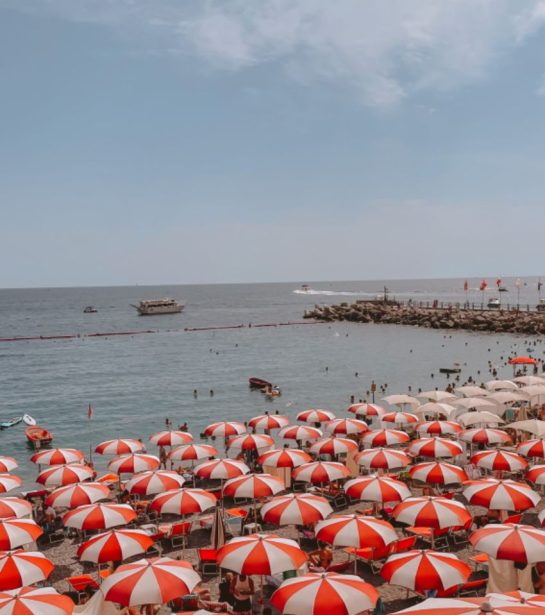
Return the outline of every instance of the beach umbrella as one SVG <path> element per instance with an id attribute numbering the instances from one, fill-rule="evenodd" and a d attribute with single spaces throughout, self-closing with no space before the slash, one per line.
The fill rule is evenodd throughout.
<path id="1" fill-rule="evenodd" d="M 192 443 L 193 441 L 193 436 L 187 432 L 175 430 L 165 430 L 153 434 L 150 438 L 150 442 L 159 446 L 169 446 L 167 447 L 179 446 Z"/>
<path id="2" fill-rule="evenodd" d="M 535 594 L 517 590 L 504 593 L 489 593 L 486 597 L 485 601 L 496 607 L 506 607 L 520 605 L 531 607 L 536 607 L 545 608 L 545 595 Z"/>
<path id="3" fill-rule="evenodd" d="M 368 476 L 355 478 L 348 481 L 344 484 L 344 490 L 349 497 L 362 501 L 383 502 L 396 502 L 401 501 L 412 495 L 409 488 L 401 481 L 386 476 L 370 475 Z"/>
<path id="4" fill-rule="evenodd" d="M 380 429 L 378 430 L 373 430 L 365 434 L 362 439 L 364 445 L 373 447 L 382 446 L 394 446 L 410 441 L 410 436 L 406 433 L 400 430 L 388 429 Z"/>
<path id="5" fill-rule="evenodd" d="M 335 456 L 343 454 L 347 454 L 358 450 L 358 444 L 349 438 L 331 437 L 323 440 L 320 440 L 312 444 L 310 448 L 310 452 L 317 456 L 322 455 L 328 455 Z"/>
<path id="6" fill-rule="evenodd" d="M 525 479 L 537 485 L 545 485 L 545 464 L 540 464 L 542 465 L 537 465 L 530 467 L 526 473 Z"/>
<path id="7" fill-rule="evenodd" d="M 189 594 L 201 580 L 199 576 L 190 563 L 165 557 L 147 559 L 141 559 L 132 563 L 122 565 L 102 583 L 101 588 L 105 600 L 128 606 L 148 604 L 165 604 L 174 599 Z"/>
<path id="8" fill-rule="evenodd" d="M 114 529 L 94 536 L 79 546 L 77 552 L 77 556 L 80 561 L 86 561 L 98 564 L 108 562 L 119 562 L 134 556 L 144 553 L 154 544 L 152 539 L 144 530 L 124 529 Z"/>
<path id="9" fill-rule="evenodd" d="M 56 489 L 48 495 L 45 501 L 46 505 L 58 508 L 73 508 L 84 505 L 91 504 L 109 497 L 110 491 L 108 487 L 100 483 L 92 482 L 94 483 L 75 483 L 60 487 Z"/>
<path id="10" fill-rule="evenodd" d="M 444 457 L 454 457 L 462 454 L 463 450 L 462 446 L 457 442 L 443 438 L 437 437 L 433 437 L 429 438 L 421 438 L 412 442 L 407 451 L 414 456 L 419 456 L 439 458 Z"/>
<path id="11" fill-rule="evenodd" d="M 70 448 L 55 448 L 40 451 L 34 454 L 31 458 L 32 462 L 38 465 L 64 465 L 74 463 L 79 463 L 84 460 L 84 456 L 82 452 L 76 449 Z"/>
<path id="12" fill-rule="evenodd" d="M 216 459 L 204 462 L 195 467 L 194 475 L 200 478 L 224 480 L 232 478 L 246 474 L 250 472 L 249 467 L 244 463 L 240 461 L 228 459 Z"/>
<path id="13" fill-rule="evenodd" d="M 475 411 L 471 412 L 466 412 L 458 416 L 457 420 L 465 427 L 478 424 L 489 425 L 496 425 L 505 423 L 505 421 L 500 417 L 488 411 Z"/>
<path id="14" fill-rule="evenodd" d="M 137 473 L 159 469 L 161 464 L 159 458 L 153 455 L 142 453 L 133 453 L 131 454 L 123 455 L 113 458 L 108 464 L 108 469 L 118 474 L 127 473 Z"/>
<path id="15" fill-rule="evenodd" d="M 545 435 L 545 421 L 537 419 L 531 419 L 527 420 L 519 421 L 508 424 L 507 427 L 513 429 L 527 432 L 532 434 L 536 436 L 540 436 Z"/>
<path id="16" fill-rule="evenodd" d="M 274 440 L 270 435 L 264 434 L 244 434 L 239 436 L 235 436 L 229 439 L 227 446 L 229 452 L 236 452 L 252 450 L 263 451 L 274 446 Z"/>
<path id="17" fill-rule="evenodd" d="M 397 533 L 391 524 L 383 520 L 373 517 L 354 514 L 350 515 L 338 515 L 317 523 L 315 527 L 316 539 L 338 547 L 370 548 L 375 549 L 385 547 L 398 539 Z"/>
<path id="18" fill-rule="evenodd" d="M 158 494 L 154 498 L 149 508 L 155 511 L 159 514 L 172 514 L 184 516 L 190 514 L 201 513 L 215 506 L 217 502 L 216 496 L 212 493 L 203 489 L 193 488 L 187 488 L 183 489 L 177 489 Z"/>
<path id="19" fill-rule="evenodd" d="M 502 390 L 507 391 L 511 390 L 511 391 L 519 389 L 517 385 L 514 381 L 508 380 L 491 380 L 485 383 L 485 387 L 489 390 L 496 391 L 500 391 Z"/>
<path id="20" fill-rule="evenodd" d="M 531 375 L 526 375 L 524 376 L 516 377 L 512 379 L 512 381 L 520 384 L 526 386 L 538 385 L 545 384 L 545 378 L 537 376 Z"/>
<path id="21" fill-rule="evenodd" d="M 410 526 L 425 527 L 436 529 L 464 526 L 471 521 L 472 517 L 465 505 L 455 500 L 448 499 L 443 497 L 425 496 L 423 497 L 411 497 L 396 505 L 393 511 L 393 516 L 398 522 L 406 524 Z"/>
<path id="22" fill-rule="evenodd" d="M 207 444 L 188 444 L 186 445 L 178 446 L 170 451 L 167 456 L 172 461 L 190 461 L 192 462 L 197 460 L 208 459 L 216 456 L 218 452 L 216 448 Z"/>
<path id="23" fill-rule="evenodd" d="M 248 423 L 249 427 L 256 430 L 261 429 L 268 431 L 275 429 L 279 429 L 288 426 L 290 421 L 288 417 L 284 415 L 274 414 L 275 415 L 265 414 L 251 418 Z"/>
<path id="24" fill-rule="evenodd" d="M 222 421 L 213 423 L 207 426 L 203 432 L 206 437 L 215 437 L 228 438 L 228 437 L 242 434 L 246 432 L 246 428 L 243 423 L 232 421 Z"/>
<path id="25" fill-rule="evenodd" d="M 474 428 L 462 431 L 458 437 L 462 440 L 469 443 L 476 444 L 490 445 L 497 444 L 510 444 L 512 441 L 510 436 L 504 431 L 499 429 L 483 428 Z"/>
<path id="26" fill-rule="evenodd" d="M 265 497 L 269 497 L 286 489 L 284 482 L 281 478 L 267 474 L 249 474 L 247 475 L 230 479 L 223 485 L 223 495 L 235 498 L 246 498 L 257 499 Z"/>
<path id="27" fill-rule="evenodd" d="M 393 412 L 385 414 L 379 419 L 385 423 L 392 423 L 398 425 L 406 425 L 418 423 L 419 419 L 415 414 L 404 412 Z"/>
<path id="28" fill-rule="evenodd" d="M 418 393 L 416 397 L 426 399 L 430 401 L 439 403 L 444 401 L 448 401 L 456 398 L 455 395 L 446 391 L 436 390 L 431 391 L 427 391 Z"/>
<path id="29" fill-rule="evenodd" d="M 326 499 L 322 497 L 307 493 L 297 494 L 290 493 L 285 495 L 277 496 L 262 506 L 260 513 L 264 521 L 278 525 L 309 525 L 326 518 L 334 511 Z"/>
<path id="30" fill-rule="evenodd" d="M 2 497 L 0 500 L 0 519 L 10 518 L 12 517 L 19 518 L 29 516 L 32 514 L 32 504 L 28 501 L 21 498 L 13 497 Z"/>
<path id="31" fill-rule="evenodd" d="M 377 404 L 359 403 L 357 404 L 353 404 L 348 408 L 348 412 L 352 413 L 359 417 L 371 417 L 375 416 L 379 417 L 386 413 L 386 410 L 381 406 Z"/>
<path id="32" fill-rule="evenodd" d="M 509 511 L 522 511 L 537 505 L 540 500 L 540 496 L 535 492 L 525 483 L 518 482 L 511 480 L 501 480 L 490 478 L 466 482 L 463 494 L 470 504 L 481 506 L 492 510 Z"/>
<path id="33" fill-rule="evenodd" d="M 95 452 L 102 455 L 112 455 L 116 456 L 125 454 L 136 453 L 144 450 L 144 443 L 136 439 L 114 439 L 105 441 L 96 446 Z"/>
<path id="34" fill-rule="evenodd" d="M 493 411 L 498 408 L 498 403 L 494 402 L 487 398 L 479 397 L 469 397 L 457 399 L 452 401 L 452 405 L 467 410 L 472 410 L 470 409 Z M 489 393 L 485 391 L 485 396 Z"/>
<path id="35" fill-rule="evenodd" d="M 312 459 L 307 453 L 299 449 L 281 448 L 283 449 L 274 449 L 266 452 L 260 455 L 258 462 L 263 467 L 267 466 L 277 468 L 293 468 L 308 462 Z"/>
<path id="36" fill-rule="evenodd" d="M 391 405 L 396 405 L 402 408 L 406 405 L 413 407 L 417 407 L 419 405 L 419 401 L 414 397 L 408 395 L 402 394 L 396 394 L 390 395 L 381 399 Z"/>
<path id="37" fill-rule="evenodd" d="M 449 403 L 435 402 L 429 402 L 419 406 L 414 410 L 414 414 L 419 415 L 425 416 L 432 415 L 444 415 L 449 418 L 456 409 L 454 406 Z"/>
<path id="38" fill-rule="evenodd" d="M 296 481 L 300 481 L 309 482 L 315 484 L 324 484 L 350 476 L 350 473 L 344 464 L 336 462 L 325 462 L 317 461 L 304 464 L 296 468 L 292 472 L 292 478 Z"/>
<path id="39" fill-rule="evenodd" d="M 348 419 L 338 418 L 325 423 L 324 427 L 327 432 L 334 435 L 341 434 L 349 435 L 353 434 L 357 435 L 369 431 L 369 428 L 365 422 L 357 419 L 346 418 Z"/>
<path id="40" fill-rule="evenodd" d="M 435 484 L 446 485 L 459 484 L 469 479 L 463 468 L 455 465 L 442 462 L 433 461 L 420 463 L 415 465 L 409 469 L 409 477 L 427 484 Z"/>
<path id="41" fill-rule="evenodd" d="M 125 488 L 129 493 L 147 496 L 179 488 L 184 484 L 185 480 L 181 475 L 174 471 L 157 470 L 153 471 L 149 471 L 136 474 L 126 483 Z"/>
<path id="42" fill-rule="evenodd" d="M 56 487 L 81 482 L 93 477 L 95 473 L 93 468 L 89 466 L 76 463 L 78 464 L 72 464 L 53 466 L 41 472 L 36 479 L 36 482 L 48 487 Z"/>
<path id="43" fill-rule="evenodd" d="M 492 471 L 518 472 L 527 468 L 528 462 L 518 454 L 506 451 L 496 450 L 478 452 L 471 457 L 471 463 L 479 467 Z"/>
<path id="44" fill-rule="evenodd" d="M 374 608 L 379 597 L 378 591 L 371 585 L 365 582 L 358 576 L 333 573 L 309 573 L 304 575 L 286 579 L 271 597 L 271 604 L 281 613 L 292 615 L 356 615 Z"/>
<path id="45" fill-rule="evenodd" d="M 0 493 L 5 493 L 10 491 L 22 485 L 23 481 L 20 477 L 13 475 L 4 473 L 0 473 Z"/>
<path id="46" fill-rule="evenodd" d="M 487 390 L 481 387 L 474 385 L 465 385 L 460 387 L 456 388 L 456 392 L 461 394 L 467 398 L 471 397 L 473 398 L 482 396 L 486 396 L 488 394 Z"/>
<path id="47" fill-rule="evenodd" d="M 356 455 L 354 459 L 358 465 L 371 469 L 387 469 L 391 470 L 405 467 L 411 463 L 410 457 L 405 453 L 401 451 L 384 448 L 373 448 L 362 451 Z"/>
<path id="48" fill-rule="evenodd" d="M 118 526 L 125 525 L 136 519 L 137 515 L 133 508 L 127 504 L 101 503 L 95 503 L 89 505 L 81 506 L 66 513 L 63 517 L 63 523 L 65 527 L 69 527 L 80 530 L 92 530 L 107 529 Z"/>
<path id="49" fill-rule="evenodd" d="M 455 586 L 462 585 L 468 578 L 471 572 L 471 567 L 452 553 L 442 553 L 431 550 L 415 550 L 389 556 L 379 574 L 391 584 L 400 586 L 420 592 L 431 590 L 446 590 Z"/>
<path id="50" fill-rule="evenodd" d="M 519 391 L 521 394 L 525 396 L 528 400 L 545 395 L 545 382 L 541 384 L 536 384 L 522 387 Z"/>
<path id="51" fill-rule="evenodd" d="M 530 396 L 521 390 L 515 391 L 498 391 L 490 394 L 486 399 L 495 401 L 499 404 L 507 405 L 511 404 L 515 402 L 524 401 L 528 401 Z"/>
<path id="52" fill-rule="evenodd" d="M 537 360 L 531 357 L 527 356 L 515 356 L 517 357 L 512 357 L 508 359 L 509 364 L 514 365 L 533 365 L 537 364 Z"/>
<path id="53" fill-rule="evenodd" d="M 463 430 L 459 423 L 452 421 L 429 421 L 417 425 L 416 430 L 419 434 L 438 435 L 442 435 L 455 434 Z"/>
<path id="54" fill-rule="evenodd" d="M 7 456 L 0 456 L 0 473 L 5 473 L 10 472 L 18 467 L 18 464 L 15 458 Z"/>
<path id="55" fill-rule="evenodd" d="M 275 575 L 290 570 L 297 570 L 307 562 L 307 556 L 295 541 L 277 536 L 273 534 L 255 534 L 247 536 L 235 537 L 230 540 L 217 551 L 217 563 L 222 568 L 246 575 Z"/>
<path id="56" fill-rule="evenodd" d="M 68 596 L 60 595 L 56 590 L 51 587 L 22 587 L 16 591 L 4 592 L 0 593 L 0 615 L 71 615 L 74 610 L 74 603 Z"/>
<path id="57" fill-rule="evenodd" d="M 0 590 L 10 590 L 40 582 L 48 578 L 54 569 L 53 563 L 41 553 L 21 550 L 0 552 Z"/>
<path id="58" fill-rule="evenodd" d="M 416 605 L 400 611 L 396 611 L 393 615 L 541 615 L 541 611 L 533 607 L 526 605 L 510 605 L 506 607 L 499 607 L 495 608 L 490 604 L 481 599 L 442 598 L 431 598 L 420 602 Z"/>
<path id="59" fill-rule="evenodd" d="M 315 440 L 320 439 L 323 435 L 322 431 L 316 428 L 309 426 L 301 426 L 295 425 L 293 426 L 289 426 L 282 429 L 278 432 L 279 437 L 286 439 L 291 439 L 301 441 Z"/>
<path id="60" fill-rule="evenodd" d="M 43 534 L 43 530 L 33 519 L 2 519 L 0 522 L 0 550 L 4 551 L 8 550 L 12 550 L 24 545 L 34 542 Z"/>
<path id="61" fill-rule="evenodd" d="M 317 409 L 310 409 L 297 413 L 296 419 L 303 422 L 312 423 L 324 423 L 332 420 L 335 418 L 335 414 L 329 410 Z"/>
<path id="62" fill-rule="evenodd" d="M 545 530 L 536 528 L 532 526 L 508 523 L 498 524 L 489 524 L 477 530 L 470 535 L 469 539 L 474 548 L 489 555 L 495 559 L 506 560 L 522 563 L 535 563 L 543 560 L 543 554 L 545 550 Z"/>

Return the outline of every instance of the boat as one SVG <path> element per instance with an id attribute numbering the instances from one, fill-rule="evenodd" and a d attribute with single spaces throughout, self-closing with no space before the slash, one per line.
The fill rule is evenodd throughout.
<path id="1" fill-rule="evenodd" d="M 441 368 L 440 367 L 439 372 L 445 374 L 454 374 L 461 373 L 461 368 L 459 363 L 454 363 L 452 367 L 448 368 Z"/>
<path id="2" fill-rule="evenodd" d="M 97 313 L 99 311 L 93 306 L 86 306 L 83 311 L 83 313 L 89 314 L 93 313 Z"/>
<path id="3" fill-rule="evenodd" d="M 25 431 L 26 436 L 28 441 L 36 448 L 49 444 L 53 439 L 53 435 L 48 430 L 37 425 L 32 426 L 28 426 Z"/>
<path id="4" fill-rule="evenodd" d="M 508 292 L 508 289 L 507 288 L 503 286 L 499 286 L 498 288 L 498 292 Z"/>
<path id="5" fill-rule="evenodd" d="M 10 419 L 2 421 L 0 421 L 0 430 L 3 430 L 13 426 L 22 422 L 23 418 L 22 416 L 16 416 L 18 417 L 13 417 Z"/>
<path id="6" fill-rule="evenodd" d="M 262 379 L 254 377 L 250 377 L 249 380 L 249 384 L 250 388 L 263 389 L 271 389 L 271 391 L 273 387 L 272 383 Z"/>
<path id="7" fill-rule="evenodd" d="M 178 302 L 172 298 L 161 298 L 163 299 L 144 300 L 140 301 L 138 305 L 132 305 L 138 312 L 140 316 L 151 315 L 158 315 L 180 313 L 185 308 L 184 304 Z"/>
<path id="8" fill-rule="evenodd" d="M 487 304 L 487 307 L 493 309 L 499 308 L 501 307 L 501 303 L 499 299 L 497 298 L 490 298 Z"/>
<path id="9" fill-rule="evenodd" d="M 540 299 L 540 300 L 537 306 L 536 305 L 536 310 L 540 312 L 545 312 L 545 299 Z"/>

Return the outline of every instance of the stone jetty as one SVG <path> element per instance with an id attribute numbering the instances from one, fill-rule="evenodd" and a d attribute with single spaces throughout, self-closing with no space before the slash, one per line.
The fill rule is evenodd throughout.
<path id="1" fill-rule="evenodd" d="M 480 310 L 454 306 L 442 308 L 436 307 L 425 307 L 388 301 L 359 301 L 355 303 L 342 303 L 335 305 L 315 305 L 314 309 L 305 311 L 304 318 L 324 322 L 347 321 L 352 322 L 406 325 L 437 329 L 455 329 L 484 332 L 509 333 L 536 335 L 545 334 L 545 313 L 513 310 Z"/>

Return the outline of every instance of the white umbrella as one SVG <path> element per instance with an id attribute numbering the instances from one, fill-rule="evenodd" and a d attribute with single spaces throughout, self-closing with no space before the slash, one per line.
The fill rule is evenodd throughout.
<path id="1" fill-rule="evenodd" d="M 540 384 L 534 384 L 522 387 L 519 391 L 520 393 L 524 394 L 529 398 L 538 397 L 545 394 L 545 383 Z"/>
<path id="2" fill-rule="evenodd" d="M 401 407 L 405 405 L 409 405 L 413 407 L 417 407 L 419 405 L 419 401 L 414 397 L 408 395 L 402 394 L 397 394 L 393 395 L 389 395 L 381 399 L 391 405 L 396 405 Z"/>
<path id="3" fill-rule="evenodd" d="M 455 390 L 460 393 L 466 397 L 474 397 L 485 396 L 488 392 L 484 389 L 475 385 L 467 385 L 460 387 Z"/>
<path id="4" fill-rule="evenodd" d="M 506 427 L 517 430 L 528 432 L 537 436 L 545 435 L 545 421 L 534 419 L 528 419 L 530 420 L 519 421 L 508 424 Z"/>
<path id="5" fill-rule="evenodd" d="M 433 402 L 429 402 L 421 405 L 412 412 L 417 415 L 432 415 L 443 414 L 448 417 L 457 409 L 449 403 Z"/>
<path id="6" fill-rule="evenodd" d="M 491 409 L 497 407 L 498 404 L 488 399 L 484 399 L 480 397 L 468 397 L 451 401 L 453 405 L 464 408 L 468 410 L 473 408 L 478 409 L 484 409 L 482 408 Z M 484 392 L 485 396 L 488 393 Z"/>
<path id="7" fill-rule="evenodd" d="M 461 424 L 465 426 L 477 424 L 493 424 L 495 425 L 506 422 L 502 418 L 496 415 L 491 412 L 485 411 L 478 411 L 474 412 L 466 412 L 456 418 Z"/>
<path id="8" fill-rule="evenodd" d="M 416 397 L 425 399 L 436 402 L 448 401 L 457 398 L 454 394 L 439 390 L 435 390 L 429 391 L 419 393 Z"/>
<path id="9" fill-rule="evenodd" d="M 493 391 L 504 390 L 517 390 L 518 388 L 517 384 L 510 380 L 491 380 L 485 383 L 486 388 Z"/>
<path id="10" fill-rule="evenodd" d="M 499 391 L 491 394 L 486 398 L 492 400 L 498 403 L 506 405 L 510 404 L 514 402 L 523 401 L 528 401 L 529 396 L 521 391 L 523 390 L 516 391 Z"/>
<path id="11" fill-rule="evenodd" d="M 529 375 L 531 376 L 522 376 L 511 379 L 517 383 L 528 386 L 528 385 L 532 385 L 545 384 L 545 378 Z"/>

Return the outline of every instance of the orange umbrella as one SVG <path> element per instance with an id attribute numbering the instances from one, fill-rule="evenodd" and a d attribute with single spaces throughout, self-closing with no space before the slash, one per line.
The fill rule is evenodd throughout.
<path id="1" fill-rule="evenodd" d="M 5 474 L 0 474 L 0 493 L 5 493 L 14 489 L 22 485 L 23 480 L 19 477 L 14 475 L 3 473 Z"/>
<path id="2" fill-rule="evenodd" d="M 115 439 L 102 442 L 95 448 L 95 452 L 102 455 L 120 455 L 134 453 L 142 451 L 144 448 L 143 442 L 135 439 Z"/>
<path id="3" fill-rule="evenodd" d="M 10 590 L 15 589 L 42 581 L 48 578 L 54 568 L 54 564 L 41 553 L 16 550 L 17 551 L 0 552 L 0 590 Z"/>
<path id="4" fill-rule="evenodd" d="M 0 499 L 0 519 L 15 517 L 16 518 L 26 517 L 32 513 L 32 504 L 26 500 L 15 497 L 4 497 Z"/>
<path id="5" fill-rule="evenodd" d="M 300 481 L 309 482 L 315 484 L 324 484 L 350 476 L 350 473 L 344 464 L 337 462 L 325 462 L 317 461 L 304 464 L 300 466 L 292 471 L 292 476 L 295 481 Z"/>
<path id="6" fill-rule="evenodd" d="M 34 541 L 44 533 L 42 529 L 33 519 L 5 519 L 0 522 L 0 550 L 11 550 Z"/>
<path id="7" fill-rule="evenodd" d="M 265 452 L 258 458 L 258 462 L 263 466 L 268 466 L 278 468 L 293 468 L 309 462 L 313 459 L 305 452 L 298 449 L 281 448 L 283 449 L 275 449 Z"/>
<path id="8" fill-rule="evenodd" d="M 168 447 L 190 444 L 193 440 L 193 436 L 188 432 L 168 430 L 155 433 L 150 437 L 150 441 L 158 446 L 170 446 Z"/>
<path id="9" fill-rule="evenodd" d="M 531 357 L 527 356 L 517 356 L 509 359 L 509 364 L 516 365 L 534 365 L 538 363 L 539 362 L 535 359 Z"/>
<path id="10" fill-rule="evenodd" d="M 6 456 L 0 456 L 0 472 L 10 472 L 18 467 L 18 464 L 15 458 Z"/>

